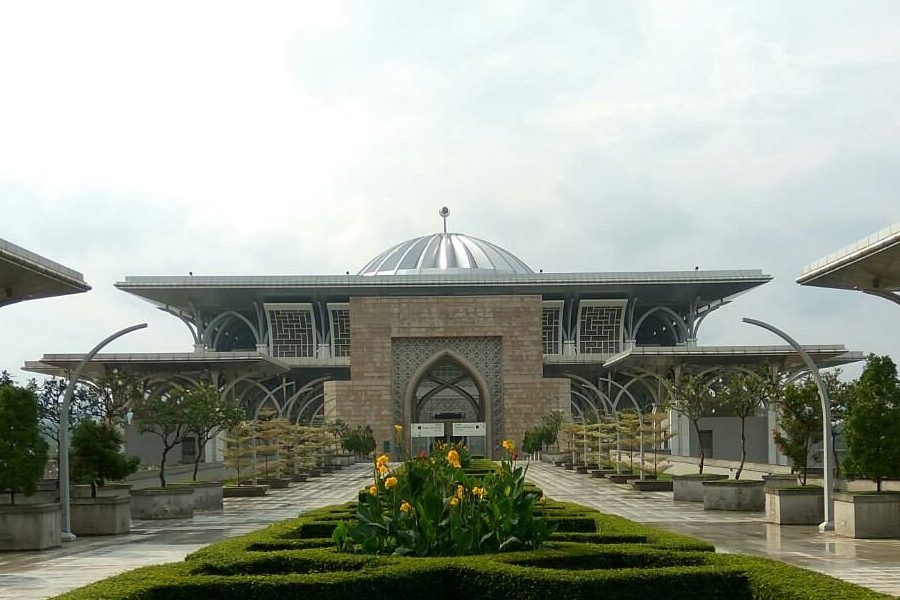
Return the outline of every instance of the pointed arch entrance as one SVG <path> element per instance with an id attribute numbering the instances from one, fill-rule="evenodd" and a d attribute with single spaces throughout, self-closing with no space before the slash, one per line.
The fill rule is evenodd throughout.
<path id="1" fill-rule="evenodd" d="M 490 385 L 470 362 L 451 350 L 444 349 L 426 360 L 413 374 L 409 382 L 405 406 L 409 424 L 413 427 L 417 424 L 429 424 L 429 434 L 417 435 L 416 431 L 410 430 L 410 447 L 413 453 L 430 450 L 432 444 L 437 441 L 457 441 L 465 443 L 473 454 L 490 456 L 491 407 Z"/>

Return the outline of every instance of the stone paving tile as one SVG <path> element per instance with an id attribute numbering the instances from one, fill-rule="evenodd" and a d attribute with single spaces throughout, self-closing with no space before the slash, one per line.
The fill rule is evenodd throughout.
<path id="1" fill-rule="evenodd" d="M 616 485 L 604 479 L 595 479 L 543 463 L 531 463 L 527 476 L 549 496 L 557 500 L 575 502 L 656 527 L 687 535 L 713 543 L 720 552 L 761 555 L 820 572 L 886 593 L 900 596 L 900 540 L 857 540 L 819 532 L 815 526 L 779 526 L 766 523 L 762 512 L 704 511 L 701 503 L 673 502 L 671 492 L 640 492 L 628 485 Z"/>
<path id="2" fill-rule="evenodd" d="M 270 491 L 266 497 L 226 499 L 223 511 L 199 512 L 191 519 L 156 521 L 133 521 L 131 533 L 123 536 L 82 537 L 57 549 L 39 552 L 0 553 L 0 600 L 40 600 L 140 566 L 180 561 L 188 554 L 210 543 L 259 529 L 279 520 L 290 518 L 310 509 L 354 500 L 358 490 L 371 479 L 371 465 L 359 464 L 323 477 L 295 484 L 290 489 Z"/>

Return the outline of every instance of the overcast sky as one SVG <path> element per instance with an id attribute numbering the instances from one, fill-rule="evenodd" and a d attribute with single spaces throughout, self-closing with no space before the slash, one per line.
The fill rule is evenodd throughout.
<path id="1" fill-rule="evenodd" d="M 775 344 L 772 335 L 739 322 L 743 315 L 768 320 L 808 344 L 840 343 L 865 352 L 900 354 L 900 312 L 895 305 L 862 294 L 800 287 L 793 282 L 805 264 L 900 219 L 900 35 L 900 2 L 633 2 L 335 2 L 305 3 L 172 3 L 6 2 L 0 9 L 0 237 L 82 272 L 94 289 L 89 294 L 21 303 L 0 309 L 0 367 L 24 377 L 18 366 L 45 353 L 84 352 L 115 329 L 146 320 L 151 327 L 114 343 L 109 351 L 190 351 L 191 339 L 183 324 L 111 286 L 128 275 L 332 274 L 356 271 L 381 250 L 406 239 L 440 230 L 439 206 L 451 207 L 450 229 L 493 241 L 544 272 L 762 268 L 776 280 L 743 296 L 705 321 L 700 344 Z"/>

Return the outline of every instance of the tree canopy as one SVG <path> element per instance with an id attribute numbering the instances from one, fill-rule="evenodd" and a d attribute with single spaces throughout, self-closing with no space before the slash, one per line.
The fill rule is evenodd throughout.
<path id="1" fill-rule="evenodd" d="M 23 492 L 28 495 L 36 491 L 37 483 L 43 474 L 47 458 L 48 445 L 41 437 L 38 424 L 37 400 L 33 391 L 8 384 L 0 386 L 0 490 L 8 490 L 13 504 L 15 499 L 15 492 Z"/>

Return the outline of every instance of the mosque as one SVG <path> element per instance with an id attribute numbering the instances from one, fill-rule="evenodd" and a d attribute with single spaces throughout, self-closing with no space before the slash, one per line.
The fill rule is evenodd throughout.
<path id="1" fill-rule="evenodd" d="M 518 440 L 551 409 L 577 421 L 628 408 L 646 412 L 660 410 L 666 395 L 663 381 L 681 372 L 728 366 L 766 365 L 793 374 L 805 368 L 798 354 L 787 346 L 703 346 L 697 340 L 702 323 L 716 310 L 773 278 L 760 270 L 552 273 L 536 272 L 510 251 L 478 237 L 446 231 L 447 208 L 443 208 L 444 230 L 393 245 L 366 263 L 355 275 L 313 276 L 130 276 L 115 285 L 184 323 L 191 352 L 99 354 L 90 362 L 86 377 L 100 377 L 114 370 L 140 377 L 150 391 L 205 380 L 242 403 L 251 418 L 266 406 L 297 422 L 343 421 L 372 427 L 379 450 L 392 451 L 395 424 L 401 424 L 414 450 L 440 439 L 462 439 L 477 453 L 498 457 L 503 438 Z M 698 437 L 683 417 L 672 414 L 672 454 L 696 455 L 701 443 L 718 459 L 739 455 L 736 419 L 719 414 L 703 419 Z M 748 421 L 751 462 L 784 463 L 770 439 L 776 413 L 770 411 Z M 39 361 L 25 363 L 29 371 L 59 375 L 72 371 L 82 355 L 48 353 Z M 831 366 L 860 359 L 841 345 L 806 347 L 818 364 Z M 221 446 L 208 445 L 206 460 L 218 460 Z M 184 460 L 190 459 L 190 446 L 182 446 Z"/>

